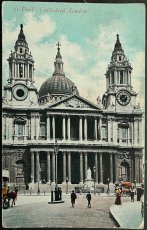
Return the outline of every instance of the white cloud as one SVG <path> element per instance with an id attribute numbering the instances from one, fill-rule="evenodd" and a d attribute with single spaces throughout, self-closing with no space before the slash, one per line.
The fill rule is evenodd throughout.
<path id="1" fill-rule="evenodd" d="M 24 19 L 25 32 L 27 35 L 27 39 L 29 43 L 37 43 L 41 41 L 44 38 L 48 36 L 54 32 L 56 28 L 56 25 L 54 21 L 47 15 L 41 15 L 40 17 L 36 17 L 31 13 L 26 13 Z"/>

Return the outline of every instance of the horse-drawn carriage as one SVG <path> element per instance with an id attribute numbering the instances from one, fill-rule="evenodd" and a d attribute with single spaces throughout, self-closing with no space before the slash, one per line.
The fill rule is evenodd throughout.
<path id="1" fill-rule="evenodd" d="M 8 193 L 9 189 L 8 187 L 3 187 L 2 190 L 2 205 L 4 209 L 8 208 L 10 206 L 9 203 Z"/>
<path id="2" fill-rule="evenodd" d="M 2 172 L 2 206 L 4 209 L 8 209 L 6 208 L 10 207 L 10 201 L 12 198 L 12 202 L 11 206 L 13 206 L 13 203 L 15 206 L 15 201 L 17 197 L 17 192 L 18 190 L 16 186 L 14 189 L 10 190 L 10 187 L 8 186 L 9 178 L 9 174 L 8 170 L 4 169 Z"/>
<path id="3" fill-rule="evenodd" d="M 10 207 L 10 202 L 11 198 L 12 200 L 11 208 L 12 207 L 14 203 L 15 206 L 15 201 L 17 197 L 17 194 L 18 190 L 16 186 L 12 191 L 10 191 L 8 186 L 6 186 L 2 188 L 2 203 L 3 209 L 6 209 Z"/>

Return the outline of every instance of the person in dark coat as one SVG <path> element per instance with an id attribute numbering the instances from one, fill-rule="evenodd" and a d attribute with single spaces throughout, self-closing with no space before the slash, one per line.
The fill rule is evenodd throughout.
<path id="1" fill-rule="evenodd" d="M 116 190 L 116 195 L 115 204 L 117 205 L 121 205 L 121 190 L 119 189 Z"/>
<path id="2" fill-rule="evenodd" d="M 132 189 L 130 193 L 131 198 L 131 202 L 134 202 L 134 189 Z"/>
<path id="3" fill-rule="evenodd" d="M 91 208 L 91 195 L 89 191 L 88 194 L 86 196 L 88 202 L 88 206 L 86 207 Z"/>
<path id="4" fill-rule="evenodd" d="M 77 197 L 77 196 L 74 191 L 72 191 L 71 196 L 71 203 L 73 208 L 75 205 L 75 201 Z"/>

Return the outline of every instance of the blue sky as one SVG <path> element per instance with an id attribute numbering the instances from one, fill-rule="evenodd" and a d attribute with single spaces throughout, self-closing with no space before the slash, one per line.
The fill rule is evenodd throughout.
<path id="1" fill-rule="evenodd" d="M 82 3 L 70 4 L 66 3 L 34 2 L 22 2 L 3 2 L 2 30 L 3 32 L 3 85 L 6 84 L 8 76 L 8 64 L 6 60 L 13 49 L 19 33 L 21 22 L 24 26 L 24 32 L 35 62 L 35 79 L 38 90 L 43 82 L 49 77 L 51 77 L 54 70 L 54 62 L 56 54 L 56 44 L 59 40 L 61 44 L 61 54 L 63 59 L 66 76 L 70 78 L 77 86 L 81 96 L 95 103 L 97 96 L 102 96 L 106 89 L 105 84 L 105 74 L 107 67 L 110 62 L 111 56 L 116 40 L 116 34 L 119 34 L 123 49 L 133 68 L 132 75 L 132 82 L 134 90 L 138 92 L 138 102 L 144 105 L 145 59 L 145 8 L 144 4 L 96 4 Z"/>

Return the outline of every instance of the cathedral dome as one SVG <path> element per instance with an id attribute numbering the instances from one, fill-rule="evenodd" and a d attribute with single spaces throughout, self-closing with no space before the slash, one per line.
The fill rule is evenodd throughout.
<path id="1" fill-rule="evenodd" d="M 60 75 L 55 74 L 50 78 L 45 81 L 42 85 L 39 91 L 39 98 L 40 98 L 49 94 L 52 95 L 69 95 L 74 94 L 78 95 L 79 94 L 77 88 L 73 82 L 64 75 Z"/>
<path id="2" fill-rule="evenodd" d="M 45 97 L 49 95 L 54 96 L 66 96 L 74 94 L 79 95 L 77 88 L 73 82 L 65 76 L 65 74 L 63 70 L 63 64 L 62 57 L 60 53 L 60 49 L 59 47 L 60 45 L 58 41 L 57 47 L 58 45 L 58 50 L 54 64 L 55 68 L 54 72 L 52 77 L 46 80 L 42 85 L 39 91 L 39 99 Z"/>

